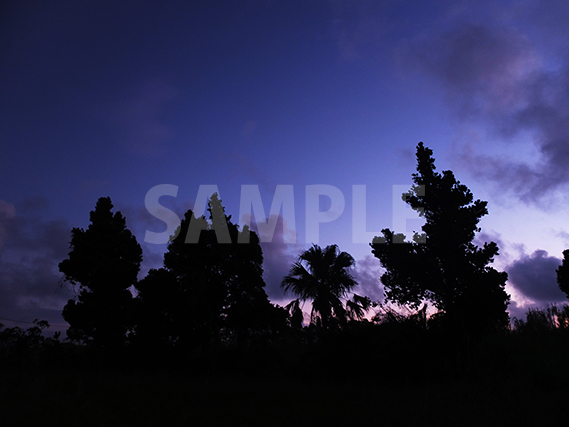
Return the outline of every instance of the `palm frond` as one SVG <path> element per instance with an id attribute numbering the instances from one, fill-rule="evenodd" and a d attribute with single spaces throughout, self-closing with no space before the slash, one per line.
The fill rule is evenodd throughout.
<path id="1" fill-rule="evenodd" d="M 350 270 L 356 263 L 350 254 L 340 251 L 337 245 L 330 245 L 322 249 L 319 245 L 314 245 L 308 249 L 302 252 L 291 268 L 288 275 L 284 277 L 281 286 L 285 291 L 291 291 L 303 301 L 312 299 L 312 306 L 311 319 L 312 323 L 320 324 L 327 328 L 332 318 L 346 319 L 346 309 L 341 300 L 358 285 Z M 359 307 L 367 307 L 366 300 L 362 299 L 357 302 Z"/>

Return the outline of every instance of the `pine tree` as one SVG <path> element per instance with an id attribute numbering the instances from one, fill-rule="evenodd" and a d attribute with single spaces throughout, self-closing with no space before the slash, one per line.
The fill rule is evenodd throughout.
<path id="1" fill-rule="evenodd" d="M 569 298 L 569 250 L 563 250 L 563 257 L 562 264 L 556 269 L 557 281 L 560 290 L 566 294 Z"/>
<path id="2" fill-rule="evenodd" d="M 264 289 L 263 270 L 263 256 L 258 236 L 246 227 L 240 231 L 227 215 L 218 197 L 215 193 L 209 201 L 209 221 L 204 217 L 196 218 L 191 210 L 186 213 L 175 238 L 169 244 L 164 257 L 164 268 L 152 271 L 139 285 L 140 299 L 147 315 L 161 318 L 157 324 L 166 325 L 161 330 L 168 335 L 167 341 L 186 347 L 215 345 L 224 342 L 244 342 L 253 331 L 262 331 L 285 323 L 282 313 L 270 303 Z M 166 292 L 172 294 L 172 299 L 151 296 L 157 293 L 162 294 Z M 163 304 L 159 307 L 152 301 L 162 300 Z M 160 281 L 169 284 L 160 288 Z"/>
<path id="3" fill-rule="evenodd" d="M 132 326 L 131 312 L 133 299 L 128 287 L 135 285 L 142 260 L 142 250 L 135 237 L 126 227 L 126 221 L 120 212 L 112 213 L 113 206 L 110 197 L 99 199 L 94 210 L 90 215 L 90 224 L 87 230 L 72 228 L 69 257 L 59 264 L 59 269 L 64 275 L 64 279 L 78 288 L 76 297 L 68 301 L 63 310 L 63 317 L 71 325 L 67 332 L 70 338 L 92 343 L 100 347 L 115 348 L 124 344 L 129 330 Z"/>
<path id="4" fill-rule="evenodd" d="M 379 259 L 386 271 L 380 279 L 385 287 L 387 300 L 417 308 L 425 300 L 429 300 L 441 311 L 446 328 L 457 328 L 471 332 L 506 327 L 509 320 L 506 310 L 510 298 L 504 289 L 507 273 L 499 272 L 490 266 L 498 252 L 498 247 L 494 242 L 486 243 L 480 249 L 473 242 L 480 218 L 487 214 L 487 202 L 473 199 L 471 191 L 457 180 L 452 171 L 436 172 L 432 150 L 424 147 L 422 141 L 417 148 L 417 173 L 412 174 L 414 185 L 408 193 L 403 194 L 403 200 L 424 218 L 423 233 L 415 233 L 413 242 L 405 242 L 404 234 L 396 234 L 388 229 L 382 230 L 383 236 L 374 238 L 371 244 L 373 254 Z"/>

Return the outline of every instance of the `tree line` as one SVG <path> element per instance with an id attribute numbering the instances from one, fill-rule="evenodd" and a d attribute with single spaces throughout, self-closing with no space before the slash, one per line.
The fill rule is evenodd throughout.
<path id="1" fill-rule="evenodd" d="M 466 355 L 473 351 L 469 346 L 492 334 L 505 333 L 511 329 L 507 309 L 509 297 L 505 290 L 507 274 L 490 266 L 499 249 L 495 242 L 489 242 L 480 247 L 473 243 L 481 218 L 488 213 L 487 202 L 474 199 L 470 190 L 456 179 L 452 171 L 437 172 L 432 150 L 419 143 L 416 150 L 417 170 L 412 176 L 414 185 L 401 198 L 425 220 L 421 233 L 416 231 L 411 241 L 405 240 L 405 235 L 385 228 L 369 245 L 385 270 L 380 279 L 384 287 L 386 302 L 408 308 L 412 314 L 406 317 L 384 306 L 377 316 L 367 315 L 378 303 L 355 293 L 358 284 L 352 274 L 354 258 L 334 245 L 322 248 L 316 244 L 300 254 L 281 284 L 282 289 L 293 293 L 297 298 L 284 307 L 271 303 L 264 289 L 262 251 L 257 234 L 246 226 L 241 229 L 231 221 L 216 193 L 208 202 L 208 217 L 197 217 L 189 209 L 168 245 L 161 268 L 150 270 L 142 280 L 138 280 L 142 258 L 142 249 L 120 212 L 114 212 L 110 197 L 100 198 L 90 216 L 88 229 L 75 228 L 71 231 L 70 252 L 58 267 L 77 293 L 63 308 L 62 316 L 69 324 L 68 339 L 85 347 L 113 351 L 129 348 L 141 349 L 146 354 L 171 351 L 185 354 L 231 348 L 244 349 L 271 346 L 275 348 L 284 343 L 330 345 L 330 340 L 357 348 L 373 341 L 379 346 L 390 343 L 407 349 L 401 337 L 412 336 L 416 345 L 429 334 L 431 342 L 467 345 Z M 527 320 L 513 322 L 517 331 L 569 328 L 568 308 L 530 311 Z M 565 251 L 563 263 L 557 271 L 560 288 L 567 293 L 569 289 L 569 251 Z M 305 326 L 301 305 L 307 301 L 312 303 L 309 326 Z M 436 313 L 427 317 L 427 302 L 436 308 Z M 30 336 L 38 341 L 37 327 Z"/>

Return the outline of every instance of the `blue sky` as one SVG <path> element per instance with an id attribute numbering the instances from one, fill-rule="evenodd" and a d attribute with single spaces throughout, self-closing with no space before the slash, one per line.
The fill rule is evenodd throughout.
<path id="1" fill-rule="evenodd" d="M 489 214 L 482 222 L 478 241 L 495 240 L 501 249 L 495 266 L 510 273 L 511 313 L 519 316 L 528 307 L 566 299 L 555 285 L 555 268 L 569 242 L 568 198 L 569 120 L 568 4 L 561 1 L 335 1 L 143 2 L 8 2 L 0 19 L 0 139 L 0 318 L 29 321 L 39 317 L 64 326 L 59 312 L 72 293 L 60 280 L 57 264 L 67 256 L 71 227 L 87 227 L 89 214 L 99 197 L 110 196 L 144 247 L 144 269 L 160 265 L 164 246 L 143 243 L 145 230 L 162 231 L 165 224 L 144 209 L 145 193 L 158 184 L 173 184 L 179 188 L 177 197 L 160 200 L 180 215 L 192 207 L 200 185 L 217 185 L 228 214 L 238 221 L 241 185 L 258 185 L 267 214 L 277 185 L 294 186 L 297 244 L 286 244 L 278 237 L 264 245 L 267 291 L 275 303 L 284 300 L 278 284 L 299 251 L 308 246 L 304 231 L 306 185 L 335 185 L 345 197 L 346 209 L 336 221 L 320 225 L 320 246 L 335 243 L 358 260 L 357 275 L 366 294 L 381 299 L 380 268 L 366 243 L 352 243 L 352 185 L 366 185 L 368 232 L 392 226 L 392 186 L 409 185 L 415 168 L 414 150 L 420 140 L 434 150 L 438 170 L 450 169 L 478 198 L 489 201 Z"/>

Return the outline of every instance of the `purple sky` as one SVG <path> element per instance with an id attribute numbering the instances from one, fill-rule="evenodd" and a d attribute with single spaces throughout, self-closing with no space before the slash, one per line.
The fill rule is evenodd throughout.
<path id="1" fill-rule="evenodd" d="M 98 198 L 109 195 L 144 248 L 144 270 L 160 265 L 165 246 L 143 243 L 145 231 L 164 231 L 165 224 L 148 213 L 143 205 L 146 193 L 159 183 L 179 186 L 178 196 L 160 200 L 180 215 L 193 205 L 200 185 L 217 185 L 227 212 L 238 222 L 241 185 L 258 185 L 267 215 L 277 184 L 294 186 L 297 244 L 282 243 L 282 220 L 273 242 L 264 244 L 267 291 L 274 302 L 284 301 L 278 285 L 296 255 L 310 244 L 305 237 L 305 186 L 319 184 L 336 186 L 345 197 L 345 210 L 336 221 L 320 225 L 320 246 L 336 243 L 356 258 L 360 292 L 381 300 L 380 269 L 367 243 L 352 243 L 352 185 L 367 185 L 367 231 L 393 227 L 392 186 L 410 185 L 415 166 L 414 150 L 420 140 L 433 149 L 439 170 L 449 169 L 481 199 L 489 201 L 489 214 L 483 221 L 478 241 L 495 240 L 501 249 L 495 267 L 508 271 L 512 314 L 520 316 L 528 307 L 566 300 L 555 284 L 555 269 L 569 243 L 569 216 L 567 192 L 569 180 L 569 4 L 563 1 L 306 1 L 233 1 L 229 2 L 70 2 L 8 2 L 0 16 L 0 139 L 0 318 L 29 322 L 37 317 L 65 327 L 59 312 L 72 292 L 60 284 L 59 262 L 67 256 L 71 227 L 85 227 Z M 1 320 L 7 326 L 27 324 Z"/>

